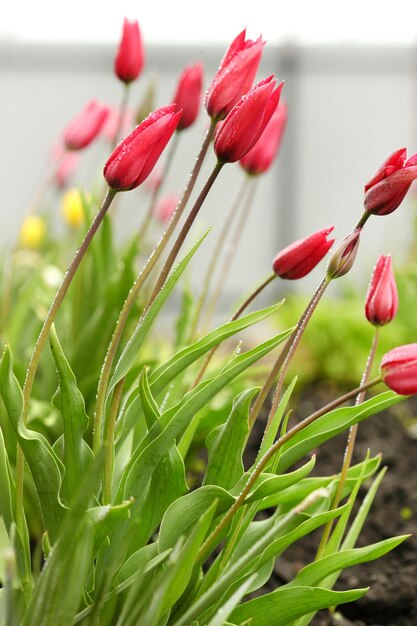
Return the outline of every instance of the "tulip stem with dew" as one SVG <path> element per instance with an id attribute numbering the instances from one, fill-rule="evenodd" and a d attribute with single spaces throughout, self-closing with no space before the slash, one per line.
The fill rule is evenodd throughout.
<path id="1" fill-rule="evenodd" d="M 166 159 L 163 168 L 161 179 L 153 190 L 148 208 L 146 212 L 145 217 L 139 230 L 138 237 L 139 242 L 143 242 L 145 239 L 150 225 L 154 217 L 155 208 L 160 195 L 161 189 L 167 178 L 170 169 L 174 159 L 178 144 L 179 134 L 177 131 L 171 141 L 168 150 Z"/>
<path id="2" fill-rule="evenodd" d="M 338 507 L 343 494 L 343 490 L 347 479 L 347 474 L 351 464 L 358 427 L 358 424 L 354 424 L 349 430 L 348 437 L 343 459 L 340 478 L 333 501 L 331 505 L 331 511 Z M 362 376 L 361 385 L 365 385 L 369 379 L 375 357 L 379 339 L 380 326 L 375 326 L 375 330 L 365 369 Z M 333 526 L 333 521 L 329 521 L 325 526 L 317 552 L 316 557 L 317 561 L 323 554 L 329 539 Z M 366 390 L 362 390 L 357 396 L 355 402 L 355 407 L 364 402 Z"/>
<path id="3" fill-rule="evenodd" d="M 225 242 L 231 228 L 233 221 L 237 214 L 248 187 L 249 179 L 245 177 L 240 187 L 235 200 L 229 208 L 227 216 L 217 240 L 216 244 L 213 250 L 209 264 L 208 264 L 194 314 L 193 324 L 190 334 L 191 339 L 193 339 L 197 330 L 201 313 L 210 290 L 211 282 L 213 278 L 222 253 L 225 247 Z"/>
<path id="4" fill-rule="evenodd" d="M 249 416 L 249 425 L 251 429 L 258 416 L 279 372 L 285 362 L 289 363 L 288 356 L 293 354 L 300 340 L 305 328 L 326 288 L 330 281 L 326 276 L 321 282 L 300 318 L 295 329 L 285 344 L 277 358 L 252 407 Z M 273 404 L 270 411 L 268 421 L 268 427 L 278 405 L 279 397 L 283 382 L 280 382 L 282 377 L 280 377 L 274 396 Z"/>
<path id="5" fill-rule="evenodd" d="M 159 275 L 149 300 L 145 309 L 145 313 L 154 301 L 162 288 L 182 246 L 208 194 L 224 165 L 224 163 L 218 161 L 214 167 L 187 218 L 183 225 Z"/>
<path id="6" fill-rule="evenodd" d="M 206 312 L 204 318 L 204 330 L 207 331 L 217 307 L 228 275 L 233 263 L 233 258 L 238 249 L 241 238 L 245 229 L 250 212 L 253 206 L 253 202 L 257 185 L 258 179 L 253 177 L 246 177 L 251 182 L 246 199 L 242 206 L 242 210 L 235 228 L 230 240 L 226 247 L 225 254 L 220 272 L 218 274 L 218 279 L 212 295 L 208 303 Z"/>
<path id="7" fill-rule="evenodd" d="M 84 238 L 64 276 L 45 319 L 35 346 L 28 368 L 23 388 L 23 406 L 22 419 L 23 425 L 27 425 L 29 403 L 34 379 L 43 349 L 47 341 L 50 329 L 57 315 L 63 300 L 78 268 L 94 236 L 110 206 L 117 192 L 109 189 L 99 210 L 89 228 Z M 16 523 L 19 530 L 21 529 L 23 510 L 23 485 L 24 463 L 23 454 L 19 446 L 17 454 L 16 471 Z"/>
<path id="8" fill-rule="evenodd" d="M 273 273 L 256 288 L 246 299 L 236 312 L 232 316 L 229 321 L 232 322 L 238 319 L 246 309 L 263 290 L 277 277 L 275 273 Z M 211 360 L 218 348 L 220 344 L 218 344 L 211 349 L 206 358 L 199 372 L 190 389 L 194 389 L 198 385 L 202 378 Z"/>
<path id="9" fill-rule="evenodd" d="M 119 108 L 116 128 L 113 139 L 112 146 L 112 152 L 118 143 L 122 133 L 123 127 L 125 120 L 130 90 L 130 83 L 124 83 L 123 88 L 122 95 Z"/>
<path id="10" fill-rule="evenodd" d="M 96 455 L 101 446 L 103 419 L 106 400 L 106 393 L 113 365 L 129 314 L 143 285 L 159 260 L 183 213 L 194 187 L 208 149 L 213 137 L 216 123 L 212 122 L 206 133 L 185 189 L 179 202 L 164 232 L 141 272 L 135 281 L 122 307 L 105 356 L 98 384 L 96 406 L 94 418 L 93 441 L 93 451 Z"/>
<path id="11" fill-rule="evenodd" d="M 117 384 L 115 388 L 110 409 L 108 418 L 106 422 L 106 427 L 103 434 L 103 445 L 105 453 L 104 468 L 103 491 L 103 504 L 106 505 L 111 503 L 114 456 L 114 432 L 116 420 L 124 386 L 125 378 L 122 378 Z"/>
<path id="12" fill-rule="evenodd" d="M 258 462 L 243 489 L 233 504 L 203 544 L 196 558 L 196 561 L 203 563 L 217 544 L 222 532 L 230 522 L 238 509 L 243 505 L 246 498 L 258 478 L 271 458 L 293 437 L 322 416 L 343 404 L 360 393 L 383 381 L 380 376 L 344 394 L 312 414 L 297 424 L 276 441 L 268 450 Z"/>

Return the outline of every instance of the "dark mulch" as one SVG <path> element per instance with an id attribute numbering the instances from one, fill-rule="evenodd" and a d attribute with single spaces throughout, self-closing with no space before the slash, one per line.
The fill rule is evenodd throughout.
<path id="1" fill-rule="evenodd" d="M 411 533 L 411 537 L 393 551 L 377 561 L 347 569 L 341 575 L 335 588 L 342 589 L 357 588 L 370 586 L 368 593 L 357 602 L 341 606 L 335 616 L 323 611 L 314 618 L 313 626 L 417 626 L 417 443 L 392 410 L 371 418 L 360 424 L 353 462 L 363 461 L 368 447 L 373 455 L 382 452 L 383 465 L 388 465 L 388 471 L 380 487 L 358 542 L 358 546 L 370 544 L 392 536 Z M 274 579 L 270 581 L 270 589 L 290 580 L 301 567 L 313 560 L 321 533 L 316 533 L 303 542 L 299 542 L 277 562 Z M 323 445 L 318 452 L 315 473 L 323 475 L 328 475 L 339 471 L 346 440 L 345 433 Z M 417 415 L 417 404 L 408 400 L 393 411 Z M 311 411 L 305 401 L 301 413 L 305 415 Z M 324 391 L 323 402 L 313 403 L 321 405 L 326 402 Z"/>

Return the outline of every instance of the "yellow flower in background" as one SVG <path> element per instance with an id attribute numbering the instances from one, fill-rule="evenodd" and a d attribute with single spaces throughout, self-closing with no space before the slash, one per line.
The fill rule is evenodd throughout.
<path id="1" fill-rule="evenodd" d="M 84 221 L 84 212 L 81 192 L 78 188 L 74 188 L 67 191 L 64 195 L 62 200 L 61 209 L 62 214 L 67 224 L 73 228 L 78 228 Z"/>
<path id="2" fill-rule="evenodd" d="M 46 225 L 44 220 L 40 217 L 36 215 L 30 215 L 23 220 L 19 236 L 19 242 L 22 248 L 39 249 L 45 240 L 46 234 Z"/>

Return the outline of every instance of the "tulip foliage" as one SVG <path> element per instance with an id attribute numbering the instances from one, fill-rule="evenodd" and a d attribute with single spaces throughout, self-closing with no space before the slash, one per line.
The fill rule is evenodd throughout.
<path id="1" fill-rule="evenodd" d="M 378 333 L 396 317 L 398 298 L 390 256 L 380 257 L 366 299 L 366 317 L 376 329 L 371 352 L 358 386 L 310 415 L 293 420 L 295 381 L 286 376 L 291 360 L 330 282 L 347 274 L 355 260 L 363 228 L 372 228 L 372 215 L 386 215 L 398 207 L 417 174 L 415 155 L 407 160 L 403 149 L 391 155 L 365 189 L 364 214 L 331 253 L 333 225 L 289 244 L 271 260 L 271 273 L 219 326 L 211 323 L 210 304 L 217 301 L 210 281 L 220 257 L 234 247 L 231 213 L 201 285 L 202 292 L 194 294 L 186 277 L 193 265 L 203 271 L 197 256 L 213 233 L 188 234 L 223 166 L 239 162 L 250 200 L 254 184 L 270 169 L 278 153 L 287 117 L 287 105 L 280 100 L 283 83 L 270 76 L 253 85 L 264 47 L 263 39 L 247 40 L 245 30 L 231 44 L 205 95 L 208 130 L 184 191 L 158 197 L 170 162 L 167 156 L 140 226 L 123 245 L 114 242 L 112 204 L 130 192 L 145 203 L 146 191 L 137 188 L 155 173 L 158 160 L 175 138 L 183 141 L 200 111 L 203 73 L 201 63 L 188 66 L 181 74 L 174 101 L 151 112 L 103 157 L 103 178 L 91 194 L 81 189 L 65 191 L 61 211 L 69 229 L 65 240 L 48 232 L 43 211 L 26 219 L 1 280 L 1 331 L 4 347 L 0 362 L 0 509 L 4 544 L 1 566 L 0 621 L 8 626 L 79 625 L 213 626 L 251 624 L 258 626 L 305 626 L 317 611 L 359 599 L 367 589 L 333 590 L 342 569 L 379 558 L 407 539 L 403 535 L 358 548 L 358 538 L 383 476 L 380 457 L 368 455 L 354 466 L 340 458 L 340 472 L 329 477 L 314 471 L 316 450 L 332 437 L 356 428 L 363 420 L 400 402 L 403 395 L 417 393 L 417 344 L 397 347 L 383 357 L 380 377 L 372 377 Z M 145 58 L 138 23 L 126 21 L 113 68 L 126 89 L 110 133 L 103 129 L 111 108 L 93 101 L 64 129 L 51 183 L 63 194 L 74 171 L 73 156 L 101 137 L 116 141 L 127 119 L 127 87 L 141 75 Z M 314 270 L 324 276 L 302 316 L 275 334 L 269 322 L 283 306 L 269 284 L 302 278 Z M 315 530 L 322 536 L 315 560 L 301 568 L 294 578 L 268 592 L 264 588 L 287 549 Z M 197 178 L 205 157 L 216 164 L 206 183 Z M 268 287 L 271 305 L 259 310 L 255 297 Z M 167 302 L 173 293 L 182 293 L 177 314 Z M 255 421 L 262 425 L 262 440 L 252 445 Z M 384 382 L 390 389 L 367 395 L 368 390 Z M 262 343 L 251 340 L 257 326 L 262 326 Z M 250 461 L 244 453 L 251 445 L 258 447 Z"/>

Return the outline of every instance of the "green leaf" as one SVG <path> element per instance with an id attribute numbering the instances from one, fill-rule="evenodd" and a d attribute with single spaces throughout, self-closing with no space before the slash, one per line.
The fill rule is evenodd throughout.
<path id="1" fill-rule="evenodd" d="M 158 544 L 158 548 L 160 552 L 175 546 L 181 536 L 187 536 L 191 530 L 201 517 L 207 511 L 216 503 L 216 515 L 219 515 L 226 511 L 235 501 L 233 497 L 223 488 L 212 485 L 208 485 L 199 488 L 192 492 L 176 500 L 167 510 L 162 520 L 159 536 Z"/>
<path id="2" fill-rule="evenodd" d="M 243 596 L 247 594 L 249 589 L 256 577 L 254 575 L 250 577 L 241 585 L 238 588 L 228 600 L 223 604 L 218 609 L 213 617 L 210 621 L 207 626 L 224 626 L 225 620 L 230 615 L 233 610 L 239 603 Z"/>
<path id="3" fill-rule="evenodd" d="M 53 325 L 52 325 L 49 336 L 51 350 L 57 370 L 59 385 L 58 389 L 52 400 L 52 404 L 60 411 L 63 423 L 63 460 L 65 468 L 65 472 L 62 482 L 61 493 L 66 502 L 70 501 L 79 485 L 89 457 L 93 454 L 82 437 L 88 428 L 89 419 L 85 411 L 85 404 L 84 399 L 78 388 L 75 376 L 65 356 Z"/>
<path id="4" fill-rule="evenodd" d="M 300 481 L 310 474 L 314 467 L 316 458 L 314 455 L 307 463 L 300 468 L 292 472 L 276 476 L 269 474 L 261 474 L 258 480 L 255 484 L 255 488 L 248 495 L 245 501 L 245 504 L 276 494 L 285 489 L 293 485 L 297 485 Z M 239 491 L 239 486 L 232 490 L 233 495 L 237 491 Z"/>
<path id="5" fill-rule="evenodd" d="M 339 408 L 324 415 L 295 435 L 283 446 L 283 450 L 278 467 L 280 473 L 291 466 L 301 458 L 326 441 L 347 429 L 354 424 L 358 423 L 370 416 L 380 412 L 389 407 L 405 399 L 390 390 L 368 400 L 357 406 Z"/>
<path id="6" fill-rule="evenodd" d="M 258 392 L 259 388 L 253 388 L 240 393 L 234 401 L 230 415 L 225 424 L 218 427 L 208 435 L 206 444 L 209 451 L 208 462 L 203 484 L 213 484 L 229 489 L 240 479 L 244 471 L 242 457 L 249 431 L 248 414 L 253 397 Z"/>
<path id="7" fill-rule="evenodd" d="M 110 381 L 107 393 L 107 398 L 118 382 L 127 375 L 129 371 L 136 361 L 138 353 L 143 342 L 158 314 L 184 271 L 206 237 L 209 231 L 204 234 L 184 257 L 174 269 L 168 278 L 158 295 L 145 315 L 141 318 L 120 357 L 116 365 L 114 373 Z"/>
<path id="8" fill-rule="evenodd" d="M 261 459 L 274 442 L 285 411 L 294 389 L 297 382 L 297 377 L 294 377 L 280 401 L 277 409 L 269 427 L 266 431 L 262 440 L 261 446 L 255 462 L 255 464 Z"/>
<path id="9" fill-rule="evenodd" d="M 12 361 L 10 349 L 7 345 L 0 361 L 0 390 L 9 418 L 32 474 L 40 504 L 45 528 L 48 532 L 53 543 L 56 539 L 61 525 L 65 510 L 60 500 L 59 495 L 61 484 L 61 471 L 63 474 L 63 466 L 53 451 L 50 445 L 42 435 L 25 427 L 20 419 L 22 414 L 23 406 L 23 398 L 20 386 L 13 372 Z"/>
<path id="10" fill-rule="evenodd" d="M 237 623 L 251 619 L 253 624 L 257 626 L 287 626 L 291 621 L 308 613 L 333 606 L 357 600 L 365 594 L 368 589 L 359 589 L 341 592 L 330 591 L 326 589 L 306 587 L 294 587 L 290 588 L 281 588 L 273 592 L 245 603 L 236 608 L 230 618 Z"/>

